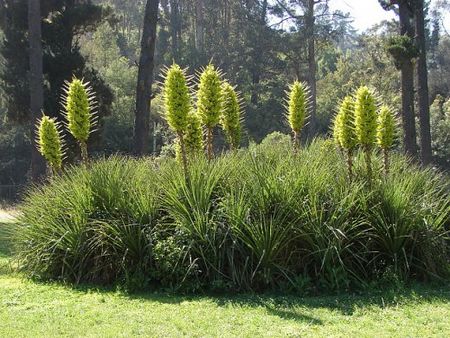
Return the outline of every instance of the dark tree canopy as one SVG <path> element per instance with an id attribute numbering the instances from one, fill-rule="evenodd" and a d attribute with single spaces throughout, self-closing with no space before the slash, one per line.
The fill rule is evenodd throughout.
<path id="1" fill-rule="evenodd" d="M 86 66 L 86 61 L 81 54 L 77 38 L 79 34 L 90 32 L 107 17 L 109 11 L 88 1 L 79 2 L 72 0 L 42 0 L 41 6 L 43 54 L 45 94 L 44 109 L 49 116 L 60 116 L 60 103 L 61 88 L 65 80 L 70 79 L 73 75 L 84 78 L 91 82 L 98 96 L 99 106 L 99 113 L 103 115 L 108 114 L 112 98 L 111 91 L 98 75 L 95 70 Z M 3 80 L 0 84 L 5 98 L 7 111 L 10 119 L 22 123 L 29 121 L 29 99 L 28 74 L 29 70 L 28 49 L 27 0 L 4 0 L 0 5 L 0 17 L 6 18 L 0 22 L 0 28 L 4 31 L 3 46 L 1 50 L 4 66 L 0 71 L 0 76 Z"/>

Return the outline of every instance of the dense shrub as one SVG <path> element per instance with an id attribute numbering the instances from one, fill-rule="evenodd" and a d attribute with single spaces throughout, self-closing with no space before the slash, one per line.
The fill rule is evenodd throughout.
<path id="1" fill-rule="evenodd" d="M 19 258 L 24 271 L 35 277 L 75 282 L 122 283 L 132 287 L 155 285 L 169 288 L 258 290 L 322 288 L 330 290 L 366 285 L 389 273 L 405 280 L 446 277 L 448 264 L 446 228 L 450 220 L 449 180 L 430 169 L 420 169 L 399 156 L 393 156 L 388 177 L 381 174 L 382 160 L 373 153 L 373 177 L 370 185 L 366 182 L 363 155 L 356 154 L 353 181 L 348 181 L 344 162 L 330 140 L 317 140 L 297 153 L 292 152 L 292 141 L 280 135 L 270 141 L 218 157 L 210 161 L 201 156 L 190 161 L 188 180 L 175 160 L 135 159 L 115 157 L 94 162 L 90 168 L 78 167 L 67 170 L 62 176 L 52 178 L 48 185 L 31 190 L 22 207 L 23 213 L 18 239 Z"/>

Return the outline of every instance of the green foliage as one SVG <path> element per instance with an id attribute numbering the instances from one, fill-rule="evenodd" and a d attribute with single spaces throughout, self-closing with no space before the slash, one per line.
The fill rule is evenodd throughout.
<path id="1" fill-rule="evenodd" d="M 377 107 L 375 93 L 367 87 L 363 86 L 358 89 L 355 94 L 355 129 L 358 142 L 364 149 L 372 149 L 376 142 L 377 122 Z"/>
<path id="2" fill-rule="evenodd" d="M 220 122 L 220 118 L 222 111 L 223 100 L 221 74 L 220 72 L 214 65 L 210 64 L 200 73 L 198 81 L 197 104 L 197 111 L 202 123 L 205 127 L 210 129 L 215 127 Z"/>
<path id="3" fill-rule="evenodd" d="M 142 276 L 148 278 L 148 265 L 151 249 L 150 233 L 155 223 L 158 205 L 155 199 L 157 186 L 153 170 L 146 161 L 139 161 L 123 158 L 113 158 L 93 163 L 89 170 L 84 166 L 70 168 L 63 174 L 54 178 L 50 185 L 32 188 L 22 205 L 23 215 L 18 221 L 23 225 L 20 229 L 20 259 L 23 269 L 35 278 L 69 280 L 74 282 L 89 281 L 97 283 L 121 282 L 136 287 L 136 281 L 143 280 Z"/>
<path id="4" fill-rule="evenodd" d="M 300 132 L 304 125 L 307 118 L 309 106 L 309 89 L 306 83 L 302 83 L 296 80 L 290 87 L 287 93 L 288 96 L 287 101 L 287 112 L 286 114 L 287 120 L 291 129 L 294 134 L 295 142 L 297 142 L 300 135 Z"/>
<path id="5" fill-rule="evenodd" d="M 448 169 L 450 168 L 450 138 L 448 137 L 450 134 L 450 99 L 446 99 L 439 95 L 438 95 L 434 101 L 430 108 L 432 143 L 433 155 L 436 162 L 442 167 Z"/>
<path id="6" fill-rule="evenodd" d="M 388 39 L 386 46 L 387 51 L 391 54 L 394 59 L 395 63 L 397 67 L 401 67 L 402 63 L 406 61 L 410 61 L 414 58 L 418 56 L 418 50 L 414 42 L 411 38 L 406 35 L 396 35 L 398 36 L 393 36 Z"/>
<path id="7" fill-rule="evenodd" d="M 324 133 L 329 130 L 331 113 L 336 110 L 336 98 L 344 97 L 357 88 L 369 84 L 375 88 L 377 93 L 379 93 L 381 100 L 396 110 L 400 109 L 401 98 L 400 83 L 400 74 L 385 49 L 385 36 L 373 33 L 375 31 L 371 31 L 358 37 L 360 43 L 358 48 L 352 48 L 341 54 L 336 63 L 335 70 L 326 74 L 323 78 L 318 78 L 317 89 L 317 99 L 318 129 Z M 383 29 L 387 32 L 391 32 L 393 27 L 387 24 L 383 24 Z"/>
<path id="8" fill-rule="evenodd" d="M 378 146 L 382 149 L 390 149 L 393 145 L 395 140 L 396 134 L 396 123 L 395 118 L 391 109 L 387 106 L 383 105 L 380 109 L 378 116 L 377 127 L 377 142 Z"/>
<path id="9" fill-rule="evenodd" d="M 341 147 L 347 150 L 351 150 L 355 148 L 358 141 L 356 136 L 355 127 L 355 104 L 353 98 L 350 96 L 346 96 L 342 102 L 340 106 L 339 111 L 335 119 L 334 137 L 338 142 Z"/>
<path id="10" fill-rule="evenodd" d="M 163 88 L 164 102 L 166 110 L 165 117 L 170 127 L 177 133 L 185 134 L 188 122 L 188 116 L 192 108 L 191 105 L 190 92 L 186 77 L 186 71 L 176 64 L 174 64 L 165 71 Z"/>
<path id="11" fill-rule="evenodd" d="M 79 42 L 80 36 L 94 31 L 98 25 L 104 22 L 111 13 L 110 9 L 88 1 L 80 3 L 64 0 L 59 1 L 41 0 L 43 60 L 44 65 L 44 89 L 47 94 L 44 97 L 44 109 L 47 113 L 61 121 L 64 113 L 60 110 L 60 96 L 56 89 L 63 87 L 64 81 L 75 75 L 90 82 L 98 95 L 99 111 L 106 116 L 109 112 L 112 99 L 112 94 L 109 88 L 99 76 L 96 70 L 89 67 L 84 56 L 80 54 Z M 4 47 L 0 48 L 1 60 L 5 63 L 5 67 L 0 67 L 0 87 L 7 98 L 8 116 L 11 120 L 22 123 L 29 121 L 29 70 L 27 7 L 27 0 L 5 0 L 0 5 L 0 28 L 3 32 Z"/>
<path id="12" fill-rule="evenodd" d="M 221 119 L 221 123 L 227 139 L 227 141 L 232 149 L 237 149 L 240 145 L 242 128 L 241 125 L 242 121 L 241 113 L 241 109 L 239 100 L 238 95 L 233 87 L 229 83 L 225 81 L 222 88 L 223 94 L 223 111 Z"/>
<path id="13" fill-rule="evenodd" d="M 40 119 L 38 126 L 38 133 L 37 146 L 39 151 L 42 155 L 48 162 L 50 166 L 53 170 L 58 171 L 62 168 L 62 162 L 64 153 L 63 148 L 59 127 L 55 119 L 50 118 L 45 115 Z"/>
<path id="14" fill-rule="evenodd" d="M 136 160 L 116 157 L 95 162 L 90 167 L 73 168 L 47 185 L 31 190 L 22 207 L 21 224 L 17 238 L 21 267 L 30 275 L 43 278 L 102 283 L 125 283 L 133 288 L 151 283 L 165 287 L 189 290 L 208 289 L 242 289 L 272 290 L 303 285 L 302 280 L 309 280 L 315 289 L 338 290 L 369 285 L 389 272 L 403 280 L 443 277 L 447 275 L 448 244 L 446 228 L 450 219 L 449 180 L 430 170 L 422 170 L 398 155 L 392 159 L 391 175 L 383 179 L 376 170 L 371 185 L 365 184 L 365 177 L 359 174 L 365 158 L 358 155 L 355 160 L 356 177 L 349 183 L 338 154 L 330 150 L 330 141 L 316 140 L 302 152 L 301 158 L 293 155 L 288 136 L 272 135 L 270 139 L 249 149 L 226 154 L 209 161 L 200 156 L 190 163 L 186 180 L 183 170 L 171 160 Z M 377 158 L 373 166 L 381 165 Z"/>

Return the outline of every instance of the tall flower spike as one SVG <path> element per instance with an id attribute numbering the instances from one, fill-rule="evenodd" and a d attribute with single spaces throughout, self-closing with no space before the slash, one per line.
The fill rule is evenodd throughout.
<path id="1" fill-rule="evenodd" d="M 187 157 L 194 157 L 202 153 L 202 146 L 203 136 L 199 117 L 197 115 L 195 112 L 191 111 L 188 115 L 188 121 L 185 135 L 184 140 L 186 153 Z M 176 156 L 177 160 L 182 161 L 181 145 L 179 140 L 177 140 L 176 147 Z"/>
<path id="2" fill-rule="evenodd" d="M 186 137 L 185 135 L 186 150 L 189 155 L 195 155 L 200 153 L 202 149 L 202 143 L 203 137 L 200 120 L 198 116 L 195 112 L 191 111 L 188 115 L 187 120 Z"/>
<path id="3" fill-rule="evenodd" d="M 222 93 L 222 83 L 221 79 L 222 75 L 220 71 L 211 64 L 210 64 L 199 74 L 197 98 L 197 111 L 201 121 L 207 132 L 206 147 L 208 158 L 212 160 L 213 154 L 213 129 L 220 122 L 220 118 L 222 111 L 223 98 Z"/>
<path id="4" fill-rule="evenodd" d="M 69 131 L 79 143 L 81 151 L 81 156 L 84 163 L 88 162 L 87 144 L 88 138 L 96 123 L 96 119 L 94 111 L 95 107 L 95 95 L 88 83 L 74 77 L 70 82 L 66 81 L 63 88 L 64 90 L 63 101 L 67 123 L 67 127 Z"/>
<path id="5" fill-rule="evenodd" d="M 371 156 L 371 152 L 376 142 L 377 114 L 377 109 L 376 98 L 374 92 L 364 85 L 356 91 L 355 98 L 355 129 L 358 142 L 364 150 L 367 170 L 368 177 L 370 182 L 372 175 Z"/>
<path id="6" fill-rule="evenodd" d="M 357 139 L 355 129 L 355 107 L 353 98 L 350 96 L 345 97 L 340 106 L 338 114 L 337 113 L 335 124 L 336 122 L 335 131 L 337 140 L 342 149 L 345 150 L 347 158 L 347 163 L 350 181 L 352 179 L 353 173 L 353 152 L 357 144 Z"/>
<path id="7" fill-rule="evenodd" d="M 221 121 L 222 127 L 226 136 L 227 142 L 229 143 L 231 150 L 239 148 L 240 143 L 241 139 L 241 125 L 242 121 L 241 112 L 241 106 L 240 101 L 238 95 L 233 87 L 226 81 L 224 81 L 222 90 L 223 92 L 223 111 Z"/>
<path id="8" fill-rule="evenodd" d="M 61 135 L 59 125 L 55 120 L 45 115 L 39 120 L 37 127 L 38 131 L 37 144 L 38 150 L 47 161 L 53 173 L 57 173 L 61 170 L 64 153 L 63 147 L 63 143 L 61 139 Z"/>
<path id="9" fill-rule="evenodd" d="M 384 167 L 385 174 L 387 175 L 389 171 L 389 150 L 393 145 L 395 140 L 396 134 L 396 123 L 394 115 L 391 109 L 387 106 L 383 105 L 380 109 L 378 116 L 377 135 L 376 133 L 378 146 L 382 149 L 383 153 Z"/>
<path id="10" fill-rule="evenodd" d="M 170 127 L 177 135 L 178 139 L 178 143 L 181 149 L 182 161 L 186 176 L 187 174 L 187 163 L 185 137 L 189 122 L 189 115 L 192 108 L 191 105 L 190 91 L 187 78 L 186 73 L 179 65 L 174 64 L 164 71 L 163 94 L 165 109 L 165 117 Z"/>
<path id="11" fill-rule="evenodd" d="M 294 147 L 298 147 L 300 139 L 300 133 L 305 124 L 307 118 L 309 113 L 310 99 L 310 93 L 308 85 L 306 83 L 302 83 L 296 80 L 290 87 L 287 93 L 288 99 L 287 97 L 286 117 L 289 125 L 293 133 Z"/>

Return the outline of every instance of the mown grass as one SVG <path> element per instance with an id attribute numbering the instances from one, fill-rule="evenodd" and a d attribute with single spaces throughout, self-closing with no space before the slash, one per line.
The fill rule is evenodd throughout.
<path id="1" fill-rule="evenodd" d="M 161 336 L 214 336 L 267 337 L 271 336 L 332 337 L 443 337 L 450 331 L 450 287 L 417 286 L 395 290 L 375 291 L 365 294 L 352 294 L 330 295 L 323 297 L 300 297 L 292 296 L 244 294 L 232 296 L 178 296 L 157 292 L 129 294 L 111 289 L 93 288 L 86 286 L 75 288 L 55 283 L 37 283 L 25 278 L 8 268 L 1 268 L 0 273 L 0 337 L 43 337 L 68 336 L 72 337 Z M 11 265 L 11 235 L 14 225 L 11 220 L 5 223 L 2 219 L 0 226 L 0 260 L 3 267 Z"/>

